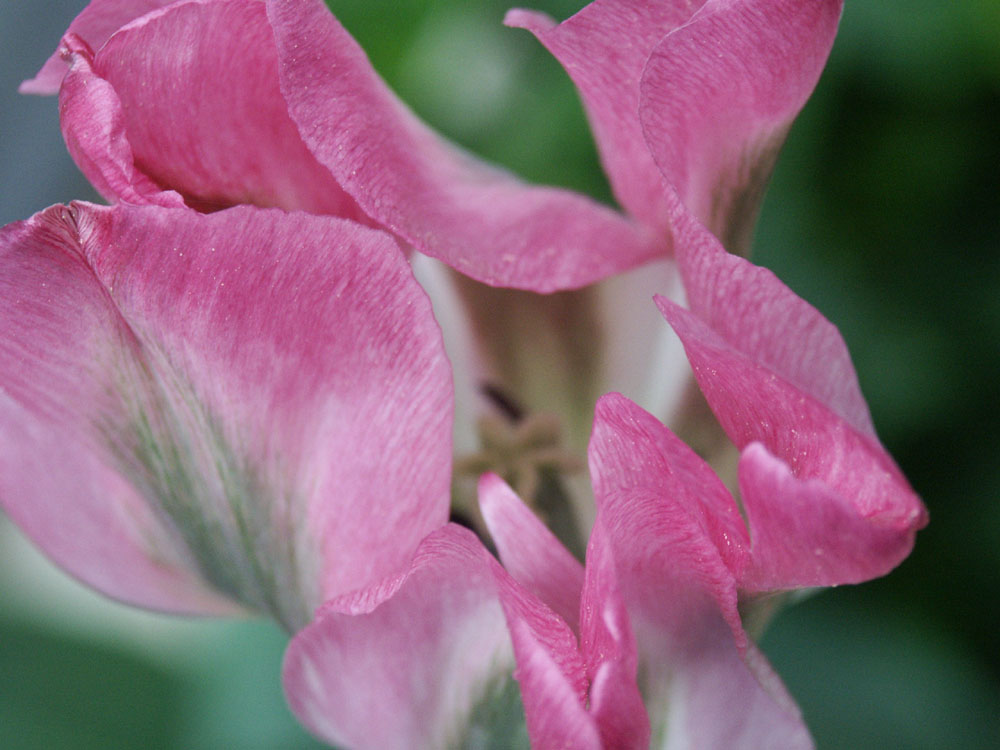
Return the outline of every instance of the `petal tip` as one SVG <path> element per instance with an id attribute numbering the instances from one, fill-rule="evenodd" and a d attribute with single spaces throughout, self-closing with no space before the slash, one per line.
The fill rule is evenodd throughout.
<path id="1" fill-rule="evenodd" d="M 518 8 L 514 8 L 507 11 L 503 20 L 503 24 L 508 27 L 525 29 L 537 34 L 550 30 L 558 25 L 556 21 L 550 16 L 542 12 Z"/>

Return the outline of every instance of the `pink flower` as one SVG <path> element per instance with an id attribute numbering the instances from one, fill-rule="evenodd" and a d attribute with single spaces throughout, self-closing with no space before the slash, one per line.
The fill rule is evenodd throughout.
<path id="1" fill-rule="evenodd" d="M 0 232 L 0 494 L 4 510 L 49 556 L 81 580 L 117 599 L 160 610 L 215 613 L 249 610 L 271 614 L 292 631 L 304 625 L 324 600 L 381 578 L 407 562 L 422 537 L 448 519 L 452 398 L 450 371 L 427 300 L 393 241 L 385 234 L 337 219 L 241 207 L 205 216 L 187 210 L 119 205 L 111 209 L 78 203 L 49 209 Z"/>
<path id="2" fill-rule="evenodd" d="M 840 0 L 712 0 L 699 4 L 596 1 L 562 25 L 528 11 L 511 11 L 507 23 L 530 28 L 563 63 L 579 88 L 622 214 L 566 190 L 530 186 L 463 153 L 421 124 L 376 76 L 362 51 L 319 0 L 94 0 L 71 26 L 56 57 L 23 90 L 60 92 L 61 120 L 69 151 L 113 207 L 54 207 L 1 233 L 0 497 L 11 516 L 58 562 L 90 585 L 135 604 L 184 612 L 263 611 L 296 633 L 285 664 L 285 687 L 295 713 L 321 737 L 353 747 L 434 747 L 475 742 L 480 733 L 522 732 L 534 747 L 808 748 L 811 742 L 793 703 L 745 631 L 761 596 L 883 575 L 907 555 L 927 513 L 877 440 L 843 342 L 831 324 L 771 275 L 743 259 L 766 180 L 785 132 L 817 80 L 836 31 Z M 687 308 L 659 296 L 656 303 L 682 342 L 707 403 L 739 454 L 739 496 L 659 420 L 617 393 L 598 400 L 588 451 L 596 512 L 580 494 L 573 520 L 590 534 L 583 567 L 497 476 L 480 482 L 480 506 L 502 566 L 470 531 L 448 524 L 453 387 L 439 329 L 405 260 L 411 248 L 444 262 L 471 322 L 478 372 L 528 408 L 524 441 L 549 463 L 565 459 L 538 413 L 552 407 L 580 448 L 590 431 L 595 396 L 622 383 L 661 389 L 666 373 L 649 354 L 655 313 L 636 304 L 637 288 L 675 291 Z"/>

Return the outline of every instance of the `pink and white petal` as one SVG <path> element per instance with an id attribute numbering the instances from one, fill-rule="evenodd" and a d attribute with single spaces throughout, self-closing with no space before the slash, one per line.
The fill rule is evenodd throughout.
<path id="1" fill-rule="evenodd" d="M 689 22 L 666 36 L 651 53 L 641 84 L 640 118 L 648 145 L 665 178 L 677 189 L 686 206 L 720 238 L 729 250 L 746 255 L 759 205 L 779 149 L 790 124 L 814 88 L 833 44 L 843 0 L 709 0 Z"/>
<path id="2" fill-rule="evenodd" d="M 455 526 L 448 526 L 425 539 L 407 572 L 374 594 L 360 592 L 326 604 L 311 623 L 294 637 L 285 655 L 283 679 L 290 708 L 309 729 L 328 742 L 359 749 L 461 746 L 468 732 L 484 731 L 475 725 L 477 705 L 485 709 L 494 697 L 509 696 L 513 658 L 508 631 L 488 564 L 488 554 L 471 535 Z"/>
<path id="3" fill-rule="evenodd" d="M 0 231 L 0 498 L 4 510 L 53 560 L 82 581 L 120 600 L 151 608 L 186 613 L 222 614 L 239 612 L 238 604 L 214 591 L 199 574 L 176 533 L 162 526 L 147 499 L 109 464 L 107 436 L 103 434 L 99 415 L 119 415 L 122 406 L 112 395 L 116 373 L 108 368 L 112 352 L 132 349 L 128 328 L 81 257 L 73 210 L 58 205 Z"/>
<path id="4" fill-rule="evenodd" d="M 587 669 L 575 636 L 567 623 L 496 564 L 492 568 L 498 595 L 510 629 L 517 666 L 514 675 L 520 685 L 529 737 L 533 747 L 601 747 L 598 723 L 587 709 L 588 690 Z"/>
<path id="5" fill-rule="evenodd" d="M 67 31 L 78 36 L 93 49 L 99 48 L 119 28 L 149 12 L 171 4 L 177 0 L 93 0 L 72 22 Z M 34 78 L 22 82 L 19 91 L 26 94 L 57 94 L 68 67 L 58 50 L 51 55 Z"/>
<path id="6" fill-rule="evenodd" d="M 740 463 L 740 486 L 753 544 L 750 565 L 739 583 L 745 591 L 760 591 L 861 582 L 887 573 L 910 553 L 916 528 L 904 517 L 864 517 L 847 498 L 816 479 L 798 479 L 784 462 L 770 454 L 761 443 L 751 443 L 743 452 Z"/>
<path id="7" fill-rule="evenodd" d="M 669 214 L 663 200 L 663 180 L 644 138 L 639 118 L 641 77 L 649 55 L 664 36 L 687 22 L 703 1 L 671 0 L 653 3 L 616 0 L 596 0 L 559 25 L 544 14 L 520 9 L 509 11 L 504 21 L 505 25 L 529 29 L 562 64 L 576 85 L 585 105 L 603 164 L 617 199 L 630 214 L 666 238 L 669 228 Z"/>
<path id="8" fill-rule="evenodd" d="M 62 51 L 73 60 L 60 89 L 59 102 L 61 127 L 68 150 L 79 168 L 101 195 L 111 202 L 122 201 L 139 205 L 184 206 L 183 198 L 175 192 L 163 190 L 136 166 L 119 98 L 112 86 L 92 71 L 93 54 L 87 44 L 76 35 L 68 34 L 63 40 Z"/>
<path id="9" fill-rule="evenodd" d="M 663 254 L 663 240 L 625 217 L 582 196 L 564 190 L 526 185 L 506 172 L 477 161 L 433 133 L 400 102 L 375 73 L 361 48 L 331 15 L 322 0 L 269 0 L 267 6 L 278 48 L 280 82 L 290 114 L 309 149 L 368 214 L 422 252 L 483 283 L 544 292 L 580 287 Z"/>
<path id="10" fill-rule="evenodd" d="M 740 628 L 735 609 L 736 580 L 696 517 L 687 507 L 695 502 L 702 480 L 680 473 L 656 482 L 663 473 L 662 437 L 651 418 L 615 395 L 599 401 L 591 452 L 591 465 L 598 505 L 598 519 L 588 552 L 587 571 L 603 555 L 613 560 L 617 586 L 634 633 L 642 677 L 640 685 L 652 723 L 653 746 L 668 748 L 804 748 L 812 746 L 800 717 L 775 676 L 759 664 L 760 659 Z M 688 460 L 682 455 L 672 459 L 682 466 Z M 693 481 L 686 493 L 683 485 Z"/>
<path id="11" fill-rule="evenodd" d="M 69 209 L 53 209 L 48 223 L 29 224 L 37 235 L 61 237 L 57 250 L 97 280 L 90 292 L 106 306 L 107 324 L 90 326 L 90 346 L 77 345 L 73 328 L 52 327 L 49 337 L 56 347 L 5 359 L 4 389 L 45 431 L 73 425 L 68 447 L 112 477 L 104 493 L 116 513 L 128 517 L 122 487 L 138 495 L 158 524 L 153 532 L 136 528 L 134 536 L 152 536 L 148 554 L 157 559 L 161 545 L 218 590 L 252 608 L 269 611 L 291 628 L 306 621 L 319 600 L 380 578 L 404 563 L 425 533 L 445 522 L 448 510 L 451 398 L 450 374 L 430 307 L 393 240 L 383 234 L 335 219 L 239 207 L 205 217 L 190 211 L 121 205 L 111 210 L 77 203 Z M 74 497 L 75 487 L 42 498 L 24 487 L 3 497 L 6 507 L 60 506 Z M 14 308 L 6 318 L 12 341 L 33 341 L 36 317 Z M 59 523 L 55 508 L 51 525 L 38 540 L 44 548 L 76 530 Z M 38 297 L 40 310 L 60 309 L 63 290 L 53 286 Z M 72 346 L 71 367 L 50 366 Z M 101 397 L 77 398 L 80 388 Z M 23 298 L 15 286 L 5 300 Z M 21 242 L 16 254 L 35 252 Z"/>
<path id="12" fill-rule="evenodd" d="M 479 480 L 479 503 L 484 518 L 505 569 L 518 583 L 540 599 L 567 623 L 575 633 L 578 629 L 581 591 L 584 577 L 583 567 L 501 478 L 493 474 L 486 474 Z"/>
<path id="13" fill-rule="evenodd" d="M 369 592 L 361 591 L 327 603 L 317 614 L 317 618 L 294 638 L 285 656 L 284 683 L 290 706 L 299 718 L 321 738 L 355 748 L 398 748 L 460 746 L 490 736 L 505 736 L 511 747 L 525 746 L 530 731 L 536 747 L 551 738 L 588 738 L 588 730 L 571 720 L 581 714 L 582 667 L 572 634 L 564 622 L 515 584 L 469 531 L 451 524 L 429 535 L 419 548 L 408 571 Z M 527 731 L 516 684 L 511 677 L 517 651 L 518 676 L 528 709 Z"/>
<path id="14" fill-rule="evenodd" d="M 707 617 L 703 622 L 687 631 L 684 643 L 678 649 L 675 641 L 672 661 L 649 667 L 651 672 L 670 673 L 672 678 L 659 686 L 665 711 L 660 714 L 653 746 L 667 750 L 695 748 L 710 750 L 737 748 L 748 750 L 809 750 L 815 746 L 798 708 L 764 657 L 751 642 L 742 656 L 733 645 L 726 628 L 720 619 Z M 651 651 L 658 648 L 655 639 L 650 641 Z"/>
<path id="15" fill-rule="evenodd" d="M 279 90 L 276 48 L 263 3 L 253 0 L 186 0 L 149 14 L 119 30 L 96 54 L 92 71 L 117 97 L 117 113 L 138 169 L 157 184 L 181 193 L 192 207 L 208 210 L 244 203 L 340 216 L 370 223 L 365 214 L 309 152 L 288 115 L 286 104 Z M 91 131 L 96 125 L 84 118 L 63 124 L 69 131 Z"/>

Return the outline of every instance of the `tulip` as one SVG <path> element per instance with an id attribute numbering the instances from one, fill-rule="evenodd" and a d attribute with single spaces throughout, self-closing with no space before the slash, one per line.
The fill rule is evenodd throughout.
<path id="1" fill-rule="evenodd" d="M 877 439 L 843 341 L 832 325 L 769 273 L 745 260 L 759 203 L 782 140 L 821 72 L 841 13 L 839 0 L 710 0 L 699 5 L 598 0 L 561 24 L 531 11 L 510 11 L 507 24 L 527 28 L 563 63 L 581 93 L 620 212 L 567 190 L 534 186 L 462 152 L 416 119 L 376 75 L 364 53 L 319 0 L 94 0 L 70 26 L 57 53 L 22 91 L 59 94 L 62 129 L 73 159 L 113 207 L 57 206 L 1 231 L 0 503 L 45 552 L 81 580 L 122 601 L 178 613 L 268 613 L 294 634 L 285 662 L 284 683 L 292 709 L 319 737 L 354 748 L 463 746 L 497 739 L 532 747 L 804 748 L 812 745 L 797 708 L 752 642 L 760 624 L 791 590 L 866 580 L 888 572 L 908 554 L 927 513 Z M 478 508 L 457 502 L 480 535 L 447 522 L 452 478 L 452 408 L 471 412 L 468 378 L 483 389 L 493 414 L 480 421 L 480 449 L 459 446 L 458 474 L 501 469 L 529 504 L 494 474 L 480 480 Z M 464 339 L 451 346 L 457 386 L 429 303 L 407 261 L 420 270 L 448 336 L 456 335 L 445 305 L 460 301 Z M 664 416 L 686 436 L 708 426 L 711 466 L 659 421 Z M 652 305 L 636 302 L 651 294 L 681 343 L 701 394 L 686 385 L 686 365 Z M 581 473 L 587 439 L 591 490 Z"/>

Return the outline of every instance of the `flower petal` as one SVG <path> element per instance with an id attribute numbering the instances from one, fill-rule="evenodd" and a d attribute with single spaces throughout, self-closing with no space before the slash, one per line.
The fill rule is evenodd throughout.
<path id="1" fill-rule="evenodd" d="M 643 135 L 639 120 L 640 80 L 649 55 L 664 36 L 688 20 L 700 3 L 683 0 L 668 0 L 660 2 L 624 2 L 620 0 L 596 0 L 564 22 L 557 24 L 544 14 L 522 10 L 509 11 L 504 21 L 505 25 L 529 29 L 562 64 L 575 83 L 584 102 L 605 170 L 609 177 L 616 198 L 629 213 L 665 237 L 669 228 L 669 214 L 663 200 L 663 180 Z"/>
<path id="2" fill-rule="evenodd" d="M 811 520 L 798 522 L 819 534 L 825 521 L 840 517 L 839 526 L 856 524 L 841 518 L 847 507 L 874 527 L 870 532 L 822 542 L 807 534 L 795 566 L 787 558 L 780 568 L 766 573 L 758 567 L 767 559 L 775 563 L 783 557 L 776 551 L 754 550 L 758 566 L 743 586 L 780 587 L 802 585 L 806 571 L 815 571 L 818 577 L 808 579 L 812 585 L 861 580 L 886 573 L 908 554 L 916 531 L 926 523 L 926 511 L 877 439 L 845 346 L 835 327 L 768 272 L 724 251 L 715 238 L 680 208 L 677 215 L 684 239 L 679 258 L 693 313 L 659 297 L 657 304 L 682 341 L 701 388 L 726 433 L 741 450 L 759 441 L 768 453 L 787 464 L 795 480 L 816 480 L 828 488 L 820 493 L 815 483 L 802 485 L 779 479 L 774 465 L 756 451 L 741 461 L 741 488 L 783 488 L 793 492 L 787 501 L 815 515 Z M 763 525 L 788 521 L 787 510 L 777 509 L 784 499 L 755 491 L 743 497 L 755 545 L 792 533 L 777 527 L 765 532 Z M 816 570 L 815 549 L 840 550 L 839 562 L 827 558 Z M 888 529 L 897 536 L 892 544 L 884 538 Z M 856 542 L 853 551 L 843 548 L 849 538 Z M 824 505 L 804 501 L 807 496 Z"/>
<path id="3" fill-rule="evenodd" d="M 516 581 L 540 599 L 565 621 L 575 633 L 578 629 L 580 598 L 584 576 L 583 566 L 578 562 L 503 480 L 494 474 L 486 474 L 479 481 L 480 507 L 504 567 Z"/>
<path id="4" fill-rule="evenodd" d="M 451 376 L 430 307 L 397 247 L 386 235 L 338 220 L 240 207 L 205 217 L 187 210 L 119 206 L 112 209 L 77 204 L 55 208 L 4 231 L 3 345 L 7 348 L 0 371 L 5 403 L 0 499 L 10 514 L 54 559 L 112 595 L 154 607 L 175 608 L 177 600 L 154 587 L 142 594 L 126 583 L 137 574 L 124 562 L 142 553 L 177 577 L 206 581 L 214 590 L 251 608 L 269 611 L 291 628 L 306 621 L 319 601 L 386 575 L 407 560 L 423 535 L 446 521 L 450 467 Z M 24 470 L 14 461 L 27 451 L 13 435 L 35 435 L 32 451 L 72 456 L 74 466 L 89 467 L 85 484 L 60 471 L 34 486 L 43 458 L 35 457 Z M 100 508 L 111 530 L 76 523 L 75 507 Z M 87 556 L 91 547 L 107 550 L 99 560 Z M 108 537 L 129 539 L 115 546 Z"/>
<path id="5" fill-rule="evenodd" d="M 640 117 L 649 148 L 667 180 L 674 186 L 688 208 L 720 238 L 729 250 L 746 255 L 759 204 L 787 129 L 815 86 L 832 46 L 843 0 L 709 0 L 689 22 L 666 36 L 652 52 L 642 77 Z"/>
<path id="6" fill-rule="evenodd" d="M 597 721 L 605 747 L 645 749 L 650 746 L 650 722 L 637 682 L 638 658 L 636 641 L 618 581 L 618 573 L 602 516 L 597 516 L 588 545 L 581 619 L 581 650 L 586 661 L 591 682 L 590 709 Z"/>
<path id="7" fill-rule="evenodd" d="M 366 212 L 420 250 L 483 283 L 547 292 L 582 286 L 662 254 L 662 242 L 618 213 L 579 195 L 563 190 L 529 186 L 503 171 L 478 162 L 437 136 L 411 114 L 376 75 L 361 49 L 333 17 L 321 0 L 269 0 L 267 7 L 277 42 L 280 80 L 290 114 L 310 150 Z"/>
<path id="8" fill-rule="evenodd" d="M 726 613 L 735 629 L 740 629 L 732 580 L 747 564 L 748 535 L 737 505 L 722 482 L 705 462 L 655 418 L 621 395 L 612 393 L 602 397 L 597 404 L 594 430 L 590 450 L 591 469 L 596 492 L 600 494 L 602 506 L 612 507 L 613 502 L 625 502 L 623 493 L 635 495 L 636 515 L 642 515 L 646 523 L 660 525 L 662 534 L 666 537 L 686 527 L 689 533 L 677 550 L 689 550 L 692 555 L 688 567 L 698 571 L 699 578 L 717 600 L 720 610 Z"/>
<path id="9" fill-rule="evenodd" d="M 149 14 L 118 31 L 97 51 L 88 80 L 72 89 L 78 98 L 90 100 L 85 115 L 96 111 L 101 117 L 74 116 L 64 108 L 63 128 L 68 141 L 88 146 L 80 162 L 97 160 L 108 147 L 106 130 L 100 120 L 114 117 L 120 127 L 111 133 L 130 146 L 136 168 L 158 185 L 180 192 L 192 207 L 212 209 L 242 203 L 330 214 L 371 223 L 328 171 L 315 160 L 301 140 L 279 89 L 276 50 L 263 3 L 253 0 L 178 2 L 158 12 Z M 76 49 L 80 67 L 87 63 L 86 54 Z M 118 196 L 128 201 L 127 192 Z"/>
<path id="10" fill-rule="evenodd" d="M 92 48 L 97 49 L 117 30 L 131 21 L 151 11 L 170 4 L 177 0 L 93 0 L 73 21 L 68 29 L 68 33 L 73 33 L 83 40 Z M 18 90 L 22 93 L 31 94 L 53 94 L 57 92 L 68 67 L 58 51 L 51 55 L 34 78 L 23 82 Z"/>
<path id="11" fill-rule="evenodd" d="M 726 252 L 717 239 L 671 196 L 674 202 L 674 222 L 679 238 L 678 259 L 690 310 L 737 352 L 769 369 L 826 405 L 861 433 L 874 436 L 875 430 L 845 343 L 834 325 L 812 306 L 793 292 L 768 270 Z M 657 300 L 662 312 L 666 301 Z M 748 440 L 736 441 L 742 447 Z"/>
<path id="12" fill-rule="evenodd" d="M 914 525 L 899 519 L 864 516 L 850 501 L 843 487 L 837 492 L 819 480 L 796 478 L 786 463 L 770 454 L 761 443 L 751 443 L 743 452 L 740 463 L 740 488 L 754 545 L 750 565 L 740 582 L 741 588 L 750 591 L 765 591 L 783 588 L 833 585 L 860 582 L 885 574 L 909 553 L 913 543 Z"/>
<path id="13" fill-rule="evenodd" d="M 562 746 L 553 742 L 583 742 L 569 746 L 598 747 L 592 725 L 588 728 L 581 695 L 585 685 L 582 666 L 572 634 L 563 622 L 512 580 L 468 530 L 452 524 L 426 537 L 407 572 L 376 587 L 329 602 L 312 623 L 294 638 L 285 657 L 284 680 L 289 703 L 296 715 L 321 738 L 355 748 L 464 747 L 486 739 L 502 737 L 509 747 L 523 747 L 528 739 L 516 685 L 510 676 L 513 665 L 512 639 L 532 744 L 536 747 Z"/>
<path id="14" fill-rule="evenodd" d="M 212 590 L 191 567 L 169 534 L 158 528 L 156 514 L 141 495 L 109 463 L 106 447 L 91 444 L 104 441 L 94 416 L 121 408 L 109 394 L 115 373 L 107 371 L 105 353 L 128 345 L 128 329 L 81 257 L 73 210 L 58 206 L 0 229 L 0 496 L 4 511 L 58 563 L 83 581 L 115 597 L 144 606 L 181 612 L 232 613 L 239 607 Z"/>
<path id="15" fill-rule="evenodd" d="M 730 527 L 727 533 L 737 534 L 718 481 L 713 482 L 661 424 L 621 397 L 612 394 L 599 401 L 590 456 L 599 513 L 586 562 L 589 576 L 593 560 L 607 555 L 613 561 L 617 585 L 635 634 L 642 677 L 640 685 L 653 725 L 655 747 L 744 748 L 809 748 L 812 744 L 795 706 L 740 630 L 735 641 L 736 579 L 722 554 L 738 562 L 740 541 L 730 540 L 730 548 L 717 546 L 718 529 Z"/>
<path id="16" fill-rule="evenodd" d="M 91 51 L 84 41 L 75 35 L 67 34 L 63 41 L 63 50 L 72 57 L 71 70 L 64 76 L 59 99 L 61 128 L 69 152 L 80 169 L 102 196 L 110 202 L 120 200 L 138 205 L 184 206 L 183 198 L 174 191 L 164 190 L 136 166 L 119 97 L 112 86 L 93 72 Z"/>

